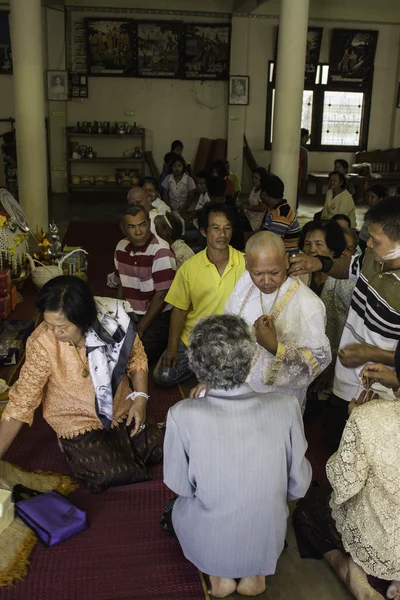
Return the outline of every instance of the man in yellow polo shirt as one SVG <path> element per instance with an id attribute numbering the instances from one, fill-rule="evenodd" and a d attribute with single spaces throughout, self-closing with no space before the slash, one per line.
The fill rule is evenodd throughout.
<path id="1" fill-rule="evenodd" d="M 214 314 L 222 314 L 226 303 L 236 284 L 245 270 L 244 255 L 229 245 L 232 236 L 234 221 L 234 214 L 230 207 L 224 204 L 207 203 L 199 215 L 199 228 L 207 241 L 207 248 L 185 262 L 177 272 L 165 300 L 173 306 L 171 317 L 168 346 L 155 368 L 153 375 L 156 383 L 161 386 L 171 386 L 192 376 L 187 357 L 187 348 L 189 341 L 189 333 L 198 319 Z"/>

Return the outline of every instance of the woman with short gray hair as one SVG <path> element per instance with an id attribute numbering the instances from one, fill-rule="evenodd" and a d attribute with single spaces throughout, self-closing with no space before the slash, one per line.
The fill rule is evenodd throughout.
<path id="1" fill-rule="evenodd" d="M 256 358 L 257 346 L 252 333 L 243 318 L 233 315 L 213 315 L 199 322 L 193 329 L 190 336 L 189 357 L 190 365 L 196 376 L 210 388 L 204 398 L 183 400 L 172 407 L 168 413 L 164 452 L 164 483 L 179 496 L 167 505 L 162 522 L 167 531 L 178 538 L 186 558 L 209 577 L 212 596 L 222 598 L 236 591 L 243 595 L 258 595 L 266 590 L 265 576 L 274 574 L 277 561 L 284 546 L 288 513 L 287 501 L 304 497 L 311 480 L 311 468 L 304 455 L 307 447 L 298 400 L 293 396 L 276 392 L 264 394 L 254 392 L 246 382 L 252 362 Z"/>

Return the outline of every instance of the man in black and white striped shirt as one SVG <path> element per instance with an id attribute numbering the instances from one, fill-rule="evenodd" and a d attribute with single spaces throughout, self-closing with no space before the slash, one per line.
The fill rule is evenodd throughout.
<path id="1" fill-rule="evenodd" d="M 393 196 L 385 199 L 367 212 L 365 218 L 370 236 L 364 253 L 350 258 L 344 256 L 335 260 L 325 257 L 305 257 L 301 255 L 291 260 L 291 273 L 296 275 L 321 271 L 340 279 L 350 278 L 356 283 L 345 328 L 341 339 L 335 371 L 333 393 L 329 400 L 329 412 L 327 422 L 328 439 L 333 446 L 338 446 L 348 414 L 348 404 L 358 391 L 360 383 L 359 373 L 365 364 L 373 362 L 394 366 L 394 351 L 400 339 L 400 196 Z M 383 389 L 377 384 L 373 385 L 378 393 Z M 389 392 L 385 387 L 385 398 Z"/>

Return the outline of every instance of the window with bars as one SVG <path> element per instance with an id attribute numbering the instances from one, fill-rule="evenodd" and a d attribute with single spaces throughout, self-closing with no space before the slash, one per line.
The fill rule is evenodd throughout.
<path id="1" fill-rule="evenodd" d="M 301 121 L 299 125 L 299 138 L 301 128 L 309 129 L 311 136 L 308 144 L 309 150 L 322 151 L 348 151 L 353 152 L 365 149 L 367 145 L 372 77 L 371 83 L 349 85 L 329 83 L 329 64 L 319 64 L 316 70 L 315 83 L 303 90 L 303 99 Z M 272 145 L 273 129 L 273 119 L 275 95 L 275 77 L 274 62 L 270 61 L 269 66 L 267 97 L 267 110 L 265 148 L 270 149 Z"/>

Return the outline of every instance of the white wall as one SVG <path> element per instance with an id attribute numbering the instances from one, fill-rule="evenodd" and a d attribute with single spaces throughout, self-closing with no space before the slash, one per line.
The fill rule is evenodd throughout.
<path id="1" fill-rule="evenodd" d="M 179 137 L 185 145 L 185 156 L 190 160 L 194 159 L 200 137 L 227 138 L 226 106 L 227 102 L 227 86 L 226 82 L 172 81 L 157 79 L 103 78 L 89 78 L 89 98 L 80 102 L 70 102 L 67 107 L 68 124 L 72 125 L 78 121 L 86 120 L 90 121 L 99 120 L 136 122 L 146 128 L 146 148 L 152 151 L 156 162 L 161 168 L 164 154 L 169 151 L 171 142 Z M 135 110 L 135 117 L 125 117 L 125 110 Z M 129 142 L 125 145 L 129 148 Z"/>

